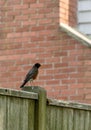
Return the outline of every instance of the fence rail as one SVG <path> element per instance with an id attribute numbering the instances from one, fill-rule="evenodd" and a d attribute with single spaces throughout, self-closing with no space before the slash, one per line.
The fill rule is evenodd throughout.
<path id="1" fill-rule="evenodd" d="M 47 99 L 46 96 L 46 91 L 43 89 L 39 87 L 27 87 L 22 91 L 13 90 L 9 89 L 0 89 L 0 130 L 91 130 L 91 105 L 73 102 L 64 101 L 51 99 Z"/>

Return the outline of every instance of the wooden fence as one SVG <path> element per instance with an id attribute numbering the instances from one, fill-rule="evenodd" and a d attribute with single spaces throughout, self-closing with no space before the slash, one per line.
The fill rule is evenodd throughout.
<path id="1" fill-rule="evenodd" d="M 23 91 L 19 91 L 6 89 L 0 89 L 0 130 L 91 130 L 91 105 L 84 104 L 72 102 L 68 102 L 50 99 L 46 99 L 46 91 L 43 89 L 39 87 L 33 87 L 27 88 L 26 86 Z M 25 92 L 27 91 L 32 91 L 30 92 Z"/>

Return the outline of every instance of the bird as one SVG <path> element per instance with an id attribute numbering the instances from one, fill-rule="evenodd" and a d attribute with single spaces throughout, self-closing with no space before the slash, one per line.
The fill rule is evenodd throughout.
<path id="1" fill-rule="evenodd" d="M 35 63 L 33 66 L 26 75 L 24 80 L 21 86 L 19 87 L 22 88 L 23 88 L 25 84 L 29 81 L 31 82 L 36 79 L 38 74 L 38 70 L 41 65 L 40 63 Z"/>

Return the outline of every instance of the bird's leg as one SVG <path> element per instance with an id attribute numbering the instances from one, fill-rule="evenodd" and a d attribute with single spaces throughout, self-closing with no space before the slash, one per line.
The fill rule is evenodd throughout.
<path id="1" fill-rule="evenodd" d="M 30 83 L 28 81 L 28 86 L 30 86 Z"/>
<path id="2" fill-rule="evenodd" d="M 29 83 L 29 86 L 32 86 L 31 80 Z"/>
<path id="3" fill-rule="evenodd" d="M 33 86 L 33 79 L 31 79 L 30 82 L 30 86 Z"/>
<path id="4" fill-rule="evenodd" d="M 32 90 L 33 88 L 34 90 L 33 80 L 33 78 L 30 83 L 31 83 Z"/>
<path id="5" fill-rule="evenodd" d="M 35 83 L 33 79 L 33 86 L 35 86 Z"/>

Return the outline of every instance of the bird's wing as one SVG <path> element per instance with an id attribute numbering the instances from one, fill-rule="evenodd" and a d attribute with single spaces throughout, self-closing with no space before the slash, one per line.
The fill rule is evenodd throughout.
<path id="1" fill-rule="evenodd" d="M 26 82 L 33 78 L 34 75 L 38 73 L 38 69 L 35 67 L 33 67 L 27 74 L 24 81 L 26 81 Z"/>

